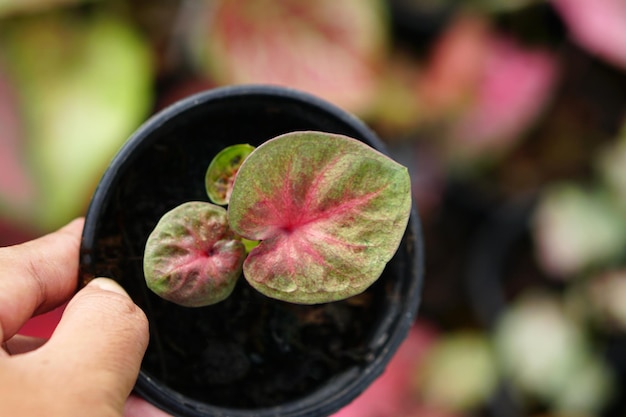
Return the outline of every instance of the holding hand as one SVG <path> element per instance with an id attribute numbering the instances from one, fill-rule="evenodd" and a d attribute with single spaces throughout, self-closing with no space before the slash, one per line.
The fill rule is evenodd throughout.
<path id="1" fill-rule="evenodd" d="M 122 416 L 126 406 L 126 415 L 165 416 L 162 412 L 135 397 L 125 405 L 137 377 L 142 358 L 148 343 L 148 323 L 146 317 L 117 283 L 107 278 L 97 278 L 73 296 L 77 285 L 80 236 L 84 221 L 78 219 L 56 232 L 23 244 L 0 249 L 0 339 L 3 345 L 0 354 L 0 415 L 13 416 L 94 416 L 99 417 Z M 71 298 L 50 341 L 15 334 L 30 317 L 54 309 Z"/>

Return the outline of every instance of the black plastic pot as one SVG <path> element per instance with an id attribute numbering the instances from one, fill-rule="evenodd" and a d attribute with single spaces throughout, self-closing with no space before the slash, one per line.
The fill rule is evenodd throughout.
<path id="1" fill-rule="evenodd" d="M 315 130 L 344 134 L 358 139 L 383 152 L 385 147 L 372 131 L 351 115 L 310 95 L 284 88 L 267 86 L 236 86 L 207 91 L 178 102 L 147 121 L 128 141 L 111 163 L 96 190 L 87 214 L 81 250 L 81 279 L 85 282 L 96 276 L 110 276 L 117 280 L 146 313 L 151 325 L 151 339 L 136 386 L 136 391 L 150 402 L 176 416 L 323 416 L 331 414 L 353 400 L 381 373 L 408 331 L 417 309 L 422 280 L 422 242 L 418 214 L 413 211 L 401 246 L 379 280 L 362 295 L 341 302 L 310 306 L 294 305 L 269 299 L 252 290 L 245 280 L 240 280 L 233 294 L 227 300 L 212 306 L 193 309 L 180 307 L 160 299 L 146 288 L 142 270 L 142 254 L 147 237 L 163 213 L 188 200 L 207 200 L 204 190 L 204 174 L 210 160 L 224 147 L 236 143 L 259 144 L 282 133 L 299 130 Z"/>

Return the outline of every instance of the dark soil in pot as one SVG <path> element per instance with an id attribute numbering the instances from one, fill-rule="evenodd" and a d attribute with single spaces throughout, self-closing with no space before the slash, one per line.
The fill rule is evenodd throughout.
<path id="1" fill-rule="evenodd" d="M 188 200 L 207 201 L 204 189 L 204 174 L 211 159 L 224 147 L 237 143 L 259 144 L 282 133 L 299 130 L 320 130 L 355 137 L 384 152 L 384 147 L 372 132 L 350 115 L 313 97 L 278 87 L 247 86 L 219 89 L 197 95 L 176 104 L 160 113 L 139 129 L 113 161 L 95 193 L 87 216 L 81 252 L 82 279 L 86 281 L 95 276 L 110 276 L 119 281 L 148 316 L 151 327 L 151 338 L 136 388 L 138 392 L 162 408 L 176 415 L 262 415 L 309 416 L 330 414 L 352 400 L 379 374 L 404 338 L 416 312 L 421 284 L 421 244 L 418 218 L 414 211 L 400 249 L 377 282 L 363 294 L 340 302 L 308 306 L 291 304 L 266 298 L 241 279 L 232 295 L 220 304 L 201 308 L 184 308 L 161 299 L 148 290 L 143 277 L 142 256 L 147 237 L 164 212 Z"/>

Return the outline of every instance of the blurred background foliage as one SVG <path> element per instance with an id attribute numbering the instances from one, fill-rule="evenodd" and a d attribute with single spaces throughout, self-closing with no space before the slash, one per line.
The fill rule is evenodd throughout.
<path id="1" fill-rule="evenodd" d="M 626 0 L 320 0 L 313 2 L 287 0 L 0 0 L 0 245 L 13 244 L 48 232 L 85 213 L 91 195 L 111 158 L 132 132 L 153 113 L 188 95 L 224 84 L 267 83 L 291 86 L 318 95 L 361 117 L 384 139 L 394 157 L 410 168 L 415 202 L 421 214 L 426 248 L 426 278 L 421 309 L 411 334 L 383 376 L 355 402 L 338 413 L 342 417 L 453 416 L 626 416 Z"/>

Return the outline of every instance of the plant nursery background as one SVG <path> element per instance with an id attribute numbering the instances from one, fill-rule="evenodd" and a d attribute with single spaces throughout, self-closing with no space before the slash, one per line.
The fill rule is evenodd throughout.
<path id="1" fill-rule="evenodd" d="M 0 246 L 17 243 L 44 234 L 83 214 L 98 181 L 115 152 L 145 119 L 179 99 L 212 87 L 245 83 L 285 85 L 313 93 L 359 116 L 385 141 L 393 158 L 410 168 L 414 202 L 421 216 L 426 252 L 426 274 L 419 314 L 408 337 L 384 374 L 359 398 L 336 415 L 341 417 L 516 416 L 626 416 L 626 0 L 90 0 L 0 0 Z M 30 321 L 21 332 L 49 336 L 61 309 Z"/>

